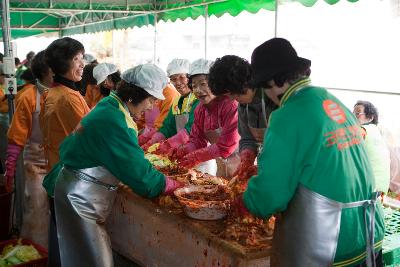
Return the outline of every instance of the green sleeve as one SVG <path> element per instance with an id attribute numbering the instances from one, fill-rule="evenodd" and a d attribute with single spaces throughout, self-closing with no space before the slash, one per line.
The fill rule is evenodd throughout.
<path id="1" fill-rule="evenodd" d="M 276 133 L 270 128 L 265 137 L 264 144 L 264 148 L 258 160 L 258 175 L 254 176 L 249 180 L 248 187 L 243 196 L 243 200 L 246 206 L 252 214 L 260 217 L 267 218 L 277 212 L 285 210 L 297 187 L 297 182 L 294 177 L 299 177 L 294 175 L 294 155 L 293 151 L 287 143 Z"/>
<path id="2" fill-rule="evenodd" d="M 189 111 L 189 116 L 188 121 L 185 125 L 185 128 L 190 135 L 191 130 L 194 120 L 194 116 L 195 110 L 198 104 L 199 104 L 199 99 L 198 101 L 197 99 L 193 101 L 190 112 Z"/>
<path id="3" fill-rule="evenodd" d="M 172 107 L 173 107 L 172 105 L 164 121 L 162 126 L 159 130 L 159 132 L 163 134 L 166 138 L 168 138 L 175 135 L 177 133 L 176 126 L 175 117 L 172 112 Z"/>
<path id="4" fill-rule="evenodd" d="M 120 111 L 114 111 L 105 121 L 103 110 L 98 109 L 92 114 L 82 121 L 83 130 L 76 133 L 75 135 L 82 135 L 79 137 L 75 136 L 74 141 L 80 141 L 72 146 L 77 147 L 82 147 L 84 150 L 83 156 L 93 159 L 94 166 L 103 166 L 109 170 L 115 177 L 128 186 L 136 193 L 142 196 L 152 198 L 157 196 L 164 191 L 165 183 L 165 176 L 153 168 L 149 161 L 144 157 L 144 153 L 138 144 L 138 140 L 135 131 L 127 126 L 125 118 Z M 63 156 L 63 158 L 74 159 L 75 152 L 70 149 L 66 149 L 72 154 Z M 76 163 L 73 165 L 64 160 L 65 165 L 76 166 Z M 60 152 L 64 149 L 61 146 Z"/>
<path id="5" fill-rule="evenodd" d="M 126 128 L 124 129 L 117 129 L 111 134 L 104 136 L 105 140 L 104 139 L 106 153 L 103 153 L 103 165 L 120 180 L 127 185 L 136 193 L 142 196 L 152 198 L 157 196 L 164 191 L 165 183 L 165 176 L 153 168 L 149 161 L 144 157 L 144 153 L 138 144 L 138 140 L 133 129 Z"/>

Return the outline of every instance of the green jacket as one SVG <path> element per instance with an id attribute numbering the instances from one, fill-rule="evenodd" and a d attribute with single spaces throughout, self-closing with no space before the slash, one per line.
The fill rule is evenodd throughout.
<path id="1" fill-rule="evenodd" d="M 281 101 L 281 107 L 272 113 L 264 140 L 263 150 L 258 160 L 258 174 L 250 179 L 243 197 L 246 207 L 255 215 L 266 218 L 277 212 L 284 211 L 294 194 L 299 183 L 307 188 L 331 199 L 342 202 L 352 202 L 371 198 L 374 186 L 374 179 L 361 133 L 361 129 L 352 113 L 336 98 L 325 89 L 309 86 L 309 79 L 297 83 L 287 90 Z M 365 232 L 363 214 L 363 207 L 342 210 L 341 224 L 334 266 L 350 266 L 365 260 Z M 379 203 L 376 215 L 375 240 L 378 250 L 382 245 L 384 233 L 383 211 Z"/>
<path id="2" fill-rule="evenodd" d="M 165 185 L 165 176 L 161 173 L 154 169 L 148 160 L 144 158 L 144 153 L 138 144 L 136 126 L 125 110 L 123 105 L 119 98 L 112 92 L 111 95 L 101 100 L 91 112 L 83 118 L 77 130 L 66 138 L 60 146 L 60 161 L 44 179 L 43 185 L 50 196 L 54 196 L 54 189 L 57 177 L 62 166 L 64 165 L 74 169 L 78 169 L 102 166 L 109 170 L 115 177 L 128 186 L 135 192 L 146 197 L 154 197 L 163 192 Z"/>
<path id="3" fill-rule="evenodd" d="M 199 101 L 192 93 L 185 97 L 183 96 L 175 99 L 170 109 L 168 114 L 164 121 L 162 126 L 159 130 L 160 134 L 161 133 L 167 138 L 171 137 L 177 134 L 176 124 L 175 120 L 175 116 L 185 113 L 189 113 L 189 117 L 188 121 L 185 125 L 185 128 L 188 134 L 190 134 L 192 125 L 194 121 L 194 111 L 199 103 Z"/>

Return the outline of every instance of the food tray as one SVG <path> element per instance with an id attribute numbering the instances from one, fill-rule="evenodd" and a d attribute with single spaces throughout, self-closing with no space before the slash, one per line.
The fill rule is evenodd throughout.
<path id="1" fill-rule="evenodd" d="M 31 245 L 39 252 L 42 257 L 42 258 L 35 260 L 15 265 L 12 266 L 14 267 L 46 267 L 47 265 L 48 258 L 48 254 L 47 250 L 43 247 L 27 239 L 21 239 L 20 242 L 23 245 Z M 16 239 L 11 239 L 13 240 L 9 240 L 1 242 L 0 243 L 0 250 L 2 251 L 4 247 L 10 244 L 14 245 L 14 246 L 18 244 L 18 240 Z"/>
<path id="2" fill-rule="evenodd" d="M 202 220 L 218 220 L 223 218 L 227 215 L 230 205 L 230 200 L 228 196 L 226 199 L 220 200 L 208 200 L 190 199 L 185 197 L 185 194 L 196 193 L 202 193 L 209 194 L 221 189 L 225 191 L 229 197 L 228 188 L 220 185 L 191 185 L 179 189 L 174 192 L 175 195 L 182 206 L 184 211 L 186 215 L 192 218 Z"/>

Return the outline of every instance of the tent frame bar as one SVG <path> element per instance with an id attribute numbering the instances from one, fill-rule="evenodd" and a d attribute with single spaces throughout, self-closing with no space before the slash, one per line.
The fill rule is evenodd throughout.
<path id="1" fill-rule="evenodd" d="M 145 14 L 149 14 L 160 13 L 178 10 L 195 7 L 205 6 L 217 3 L 226 2 L 229 0 L 213 0 L 213 1 L 198 3 L 179 7 L 169 8 L 157 10 L 144 10 L 142 11 L 138 10 L 120 9 L 116 10 L 110 9 L 76 9 L 54 8 L 31 8 L 11 7 L 9 11 L 28 12 L 41 12 L 45 13 L 48 12 L 52 13 L 59 12 L 71 12 L 69 13 L 80 12 L 105 13 L 124 13 Z"/>

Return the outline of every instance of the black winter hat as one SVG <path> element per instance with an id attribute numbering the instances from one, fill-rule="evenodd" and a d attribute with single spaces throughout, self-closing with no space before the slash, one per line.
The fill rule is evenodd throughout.
<path id="1" fill-rule="evenodd" d="M 259 46 L 253 51 L 251 59 L 252 75 L 252 84 L 256 85 L 262 82 L 271 80 L 275 75 L 284 72 L 301 69 L 305 69 L 311 67 L 311 61 L 304 58 L 298 57 L 296 50 L 293 47 L 288 40 L 281 38 L 272 38 Z"/>

